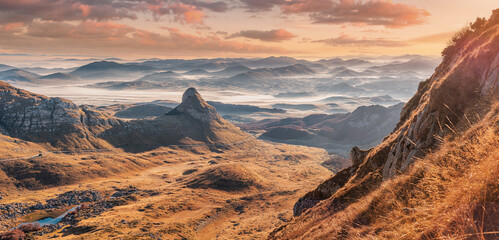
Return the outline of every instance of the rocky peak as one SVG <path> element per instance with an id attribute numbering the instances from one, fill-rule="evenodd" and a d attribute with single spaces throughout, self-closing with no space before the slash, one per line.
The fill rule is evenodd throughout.
<path id="1" fill-rule="evenodd" d="M 183 95 L 182 103 L 176 108 L 168 113 L 166 117 L 160 117 L 149 120 L 122 121 L 106 113 L 89 106 L 78 106 L 68 100 L 60 98 L 52 98 L 22 90 L 0 81 L 0 133 L 25 140 L 40 143 L 49 144 L 57 148 L 68 150 L 119 147 L 133 148 L 138 145 L 142 151 L 144 146 L 160 146 L 172 144 L 200 143 L 215 144 L 219 147 L 229 147 L 232 143 L 247 139 L 248 135 L 220 117 L 214 108 L 207 103 L 194 88 L 189 88 Z M 178 115 L 175 117 L 168 117 L 168 115 Z"/>
<path id="2" fill-rule="evenodd" d="M 221 118 L 217 112 L 216 112 L 215 108 L 210 105 L 204 100 L 196 89 L 191 87 L 186 90 L 183 95 L 181 104 L 167 114 L 168 115 L 172 115 L 187 114 L 194 118 L 206 123 L 209 122 L 218 120 Z"/>

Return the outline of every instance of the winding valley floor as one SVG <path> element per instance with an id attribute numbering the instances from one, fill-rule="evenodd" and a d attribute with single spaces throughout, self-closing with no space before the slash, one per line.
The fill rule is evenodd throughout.
<path id="1" fill-rule="evenodd" d="M 63 239 L 245 239 L 264 238 L 275 228 L 292 218 L 292 208 L 297 199 L 333 173 L 320 165 L 329 157 L 322 149 L 255 141 L 239 147 L 221 152 L 210 152 L 202 147 L 187 150 L 175 148 L 161 148 L 148 152 L 136 154 L 117 152 L 112 154 L 140 158 L 152 157 L 159 164 L 142 171 L 132 171 L 107 178 L 96 178 L 75 184 L 39 190 L 20 190 L 15 194 L 6 195 L 0 202 L 3 206 L 19 202 L 31 205 L 51 199 L 71 191 L 96 192 L 102 196 L 99 200 L 86 202 L 77 212 L 70 214 L 57 225 L 37 232 L 35 239 L 57 238 Z M 0 230 L 6 230 L 38 215 L 42 217 L 47 210 L 27 212 L 11 219 L 2 219 Z M 91 158 L 102 153 L 87 153 L 73 157 Z M 44 161 L 42 156 L 34 161 Z M 226 180 L 235 183 L 227 185 Z"/>

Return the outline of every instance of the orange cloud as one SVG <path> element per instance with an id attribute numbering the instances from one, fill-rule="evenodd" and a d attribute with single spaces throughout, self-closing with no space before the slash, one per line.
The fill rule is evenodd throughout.
<path id="1" fill-rule="evenodd" d="M 174 4 L 169 7 L 173 12 L 175 14 L 179 15 L 183 15 L 183 19 L 186 23 L 197 24 L 202 24 L 203 22 L 204 13 L 202 11 L 198 10 L 193 6 L 184 4 Z"/>
<path id="2" fill-rule="evenodd" d="M 24 24 L 21 22 L 12 22 L 14 23 L 9 23 L 2 26 L 1 29 L 4 31 L 18 31 L 24 27 Z"/>
<path id="3" fill-rule="evenodd" d="M 85 40 L 89 39 L 102 40 L 119 40 L 127 37 L 126 35 L 135 31 L 135 29 L 126 25 L 109 22 L 104 22 L 84 21 L 77 25 L 67 24 L 69 23 L 47 22 L 36 22 L 30 25 L 26 34 L 27 36 L 36 37 L 40 37 L 52 39 L 80 39 Z"/>
<path id="4" fill-rule="evenodd" d="M 75 3 L 76 7 L 77 8 L 81 10 L 81 16 L 85 18 L 89 16 L 90 12 L 90 10 L 91 10 L 89 5 L 77 3 L 76 5 Z"/>
<path id="5" fill-rule="evenodd" d="M 284 48 L 264 46 L 222 39 L 215 35 L 203 36 L 186 33 L 174 28 L 164 28 L 167 32 L 163 34 L 138 29 L 127 25 L 108 22 L 84 21 L 78 24 L 55 22 L 34 22 L 26 27 L 27 31 L 21 34 L 14 34 L 0 31 L 0 46 L 11 51 L 27 51 L 35 53 L 45 52 L 74 53 L 84 53 L 128 54 L 153 55 L 179 53 L 195 54 L 213 52 L 220 54 L 228 53 L 249 54 L 289 53 Z"/>
<path id="6" fill-rule="evenodd" d="M 342 24 L 349 23 L 359 25 L 381 25 L 390 28 L 399 28 L 407 26 L 420 24 L 424 22 L 426 17 L 430 15 L 426 10 L 400 3 L 394 3 L 388 0 L 338 0 L 340 1 L 332 0 L 242 0 L 251 11 L 268 11 L 274 6 L 279 6 L 283 14 L 298 14 L 305 13 L 309 14 L 309 18 L 315 23 L 332 24 Z"/>
<path id="7" fill-rule="evenodd" d="M 282 29 L 268 30 L 270 31 L 250 30 L 244 30 L 234 34 L 231 35 L 227 38 L 242 37 L 256 39 L 263 41 L 272 42 L 279 42 L 283 41 L 290 40 L 296 37 L 297 36 L 293 34 L 286 30 L 281 28 Z"/>
<path id="8" fill-rule="evenodd" d="M 195 6 L 181 3 L 176 3 L 165 6 L 164 3 L 161 2 L 156 4 L 147 4 L 147 8 L 154 13 L 157 17 L 162 15 L 166 15 L 173 14 L 176 21 L 183 22 L 191 24 L 203 24 L 203 19 L 206 15 L 202 11 L 196 8 Z"/>

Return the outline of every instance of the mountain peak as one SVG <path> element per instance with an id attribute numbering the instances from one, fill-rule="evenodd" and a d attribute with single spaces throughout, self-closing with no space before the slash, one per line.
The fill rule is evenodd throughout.
<path id="1" fill-rule="evenodd" d="M 200 120 L 203 122 L 209 122 L 220 119 L 220 117 L 216 111 L 215 108 L 210 105 L 203 99 L 199 93 L 195 88 L 191 87 L 186 90 L 183 95 L 181 104 L 167 114 L 168 115 L 174 115 L 187 114 L 191 116 L 196 119 Z"/>
<path id="2" fill-rule="evenodd" d="M 199 93 L 196 88 L 192 87 L 189 87 L 184 93 L 182 99 L 182 104 L 187 103 L 197 103 L 202 104 L 200 103 L 205 102 L 204 100 Z"/>

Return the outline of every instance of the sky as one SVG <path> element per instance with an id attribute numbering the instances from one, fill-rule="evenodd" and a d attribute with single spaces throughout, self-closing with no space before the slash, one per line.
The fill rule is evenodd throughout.
<path id="1" fill-rule="evenodd" d="M 44 58 L 116 57 L 126 59 L 151 58 L 201 58 L 287 56 L 309 59 L 354 55 L 397 55 L 408 54 L 439 55 L 451 35 L 478 17 L 489 17 L 492 10 L 499 7 L 499 1 L 495 0 L 391 0 L 216 0 L 4 0 L 0 0 L 0 60 L 11 58 L 21 59 L 36 56 Z"/>

